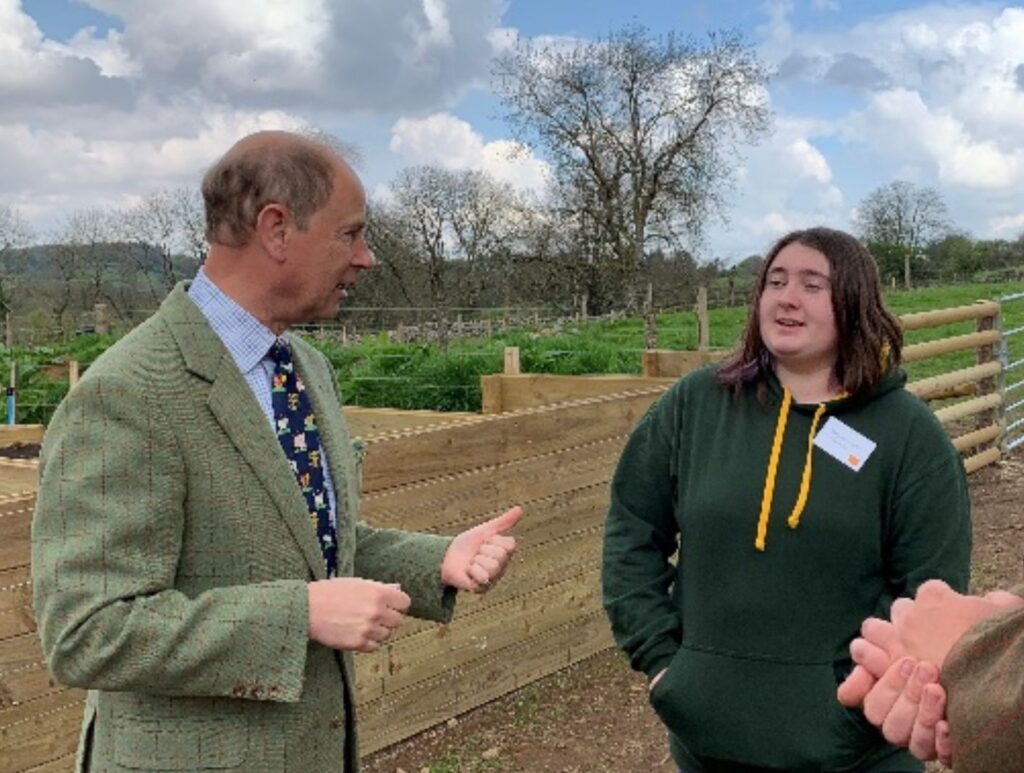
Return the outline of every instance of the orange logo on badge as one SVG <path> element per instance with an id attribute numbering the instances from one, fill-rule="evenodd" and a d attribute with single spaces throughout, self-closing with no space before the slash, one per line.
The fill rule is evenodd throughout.
<path id="1" fill-rule="evenodd" d="M 847 460 L 851 467 L 857 467 L 860 465 L 860 461 L 858 457 L 854 454 L 850 454 Z"/>

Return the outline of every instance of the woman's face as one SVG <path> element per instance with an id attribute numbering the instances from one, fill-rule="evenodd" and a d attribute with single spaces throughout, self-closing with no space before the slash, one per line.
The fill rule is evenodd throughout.
<path id="1" fill-rule="evenodd" d="M 795 242 L 787 245 L 777 254 L 769 269 L 758 309 L 762 340 L 777 362 L 788 369 L 809 372 L 821 369 L 833 370 L 838 350 L 838 336 L 832 302 L 829 263 L 824 254 L 808 246 Z"/>

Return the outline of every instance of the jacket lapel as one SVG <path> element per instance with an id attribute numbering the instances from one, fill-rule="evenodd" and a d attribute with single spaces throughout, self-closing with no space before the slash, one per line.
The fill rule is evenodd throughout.
<path id="1" fill-rule="evenodd" d="M 287 459 L 251 389 L 220 340 L 199 310 L 185 293 L 186 284 L 178 285 L 164 303 L 170 328 L 177 341 L 189 371 L 209 384 L 207 403 L 213 416 L 242 457 L 252 469 L 274 503 L 301 550 L 315 578 L 322 579 L 326 576 L 323 558 L 310 524 L 306 506 Z"/>

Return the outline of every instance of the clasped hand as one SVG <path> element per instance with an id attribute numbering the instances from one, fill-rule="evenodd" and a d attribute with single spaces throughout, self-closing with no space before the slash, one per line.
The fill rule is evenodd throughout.
<path id="1" fill-rule="evenodd" d="M 938 759 L 948 766 L 953 760 L 949 725 L 945 717 L 946 693 L 939 681 L 940 671 L 952 646 L 973 625 L 1008 609 L 1024 605 L 1024 599 L 1002 591 L 993 592 L 984 597 L 968 596 L 955 592 L 944 582 L 933 580 L 921 585 L 914 600 L 902 598 L 892 604 L 891 622 L 873 618 L 863 621 L 860 638 L 852 640 L 850 651 L 856 666 L 837 691 L 839 701 L 850 707 L 862 705 L 867 719 L 881 730 L 886 739 L 893 744 L 908 747 L 912 754 L 923 760 Z"/>

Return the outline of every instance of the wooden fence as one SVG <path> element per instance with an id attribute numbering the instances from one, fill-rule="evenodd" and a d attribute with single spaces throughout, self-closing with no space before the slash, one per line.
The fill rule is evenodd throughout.
<path id="1" fill-rule="evenodd" d="M 357 689 L 364 754 L 376 750 L 531 682 L 612 645 L 599 597 L 600 544 L 610 476 L 629 430 L 672 379 L 631 379 L 632 391 L 594 396 L 601 389 L 621 390 L 626 383 L 610 378 L 577 380 L 587 396 L 552 405 L 533 405 L 508 413 L 463 417 L 430 426 L 367 436 L 363 474 L 364 516 L 374 525 L 452 534 L 520 502 L 528 513 L 516 530 L 521 545 L 509 574 L 492 592 L 483 596 L 461 594 L 455 620 L 446 626 L 410 621 L 377 654 L 357 656 Z M 51 680 L 40 652 L 32 617 L 28 541 L 35 480 L 34 462 L 0 461 L 0 771 L 56 772 L 70 770 L 81 714 L 82 693 L 60 687 Z M 961 394 L 966 398 L 936 409 L 972 471 L 999 458 L 998 439 L 1002 425 L 999 364 L 990 351 L 999 339 L 997 304 L 975 305 L 903 317 L 904 328 L 910 330 L 975 319 L 975 332 L 906 347 L 908 362 L 966 349 L 976 349 L 975 365 L 914 382 L 908 388 L 926 399 Z M 374 433 L 410 420 L 394 413 L 369 419 Z M 536 380 L 520 402 L 542 399 Z M 568 381 L 547 392 L 570 397 Z M 523 375 L 496 378 L 532 379 Z"/>

